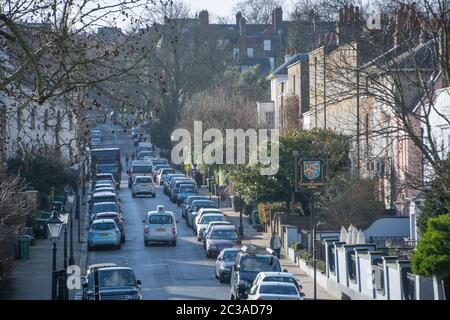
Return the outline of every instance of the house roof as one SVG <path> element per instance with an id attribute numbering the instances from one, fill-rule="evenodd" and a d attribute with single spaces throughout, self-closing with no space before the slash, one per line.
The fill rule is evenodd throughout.
<path id="1" fill-rule="evenodd" d="M 308 54 L 304 53 L 300 53 L 293 56 L 287 61 L 280 66 L 274 71 L 269 75 L 268 80 L 272 79 L 274 76 L 281 75 L 287 75 L 288 67 L 289 66 L 300 61 L 306 61 L 308 58 Z"/>

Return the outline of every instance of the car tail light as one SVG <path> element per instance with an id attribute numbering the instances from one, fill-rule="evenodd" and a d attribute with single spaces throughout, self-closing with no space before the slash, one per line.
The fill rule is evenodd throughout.
<path id="1" fill-rule="evenodd" d="M 237 240 L 236 243 L 237 246 L 241 246 L 241 240 Z"/>
<path id="2" fill-rule="evenodd" d="M 150 232 L 148 231 L 150 231 L 148 226 L 146 226 L 144 230 L 144 234 L 145 232 L 146 234 Z"/>
<path id="3" fill-rule="evenodd" d="M 257 297 L 256 300 L 263 300 L 262 297 Z"/>
<path id="4" fill-rule="evenodd" d="M 176 229 L 174 226 L 172 229 L 172 233 L 175 234 L 176 233 Z"/>

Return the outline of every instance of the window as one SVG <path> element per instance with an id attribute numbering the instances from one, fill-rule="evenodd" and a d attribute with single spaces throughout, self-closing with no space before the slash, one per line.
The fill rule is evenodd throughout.
<path id="1" fill-rule="evenodd" d="M 233 55 L 236 59 L 239 55 L 239 48 L 233 48 Z"/>
<path id="2" fill-rule="evenodd" d="M 272 57 L 269 58 L 269 59 L 271 67 L 271 69 L 274 69 L 275 67 L 275 59 Z"/>
<path id="3" fill-rule="evenodd" d="M 264 40 L 264 51 L 271 51 L 271 40 Z"/>
<path id="4" fill-rule="evenodd" d="M 254 49 L 252 48 L 247 48 L 247 56 L 249 57 L 253 57 L 254 55 Z"/>
<path id="5" fill-rule="evenodd" d="M 244 65 L 242 66 L 241 67 L 241 72 L 245 72 L 249 70 L 249 66 Z"/>
<path id="6" fill-rule="evenodd" d="M 267 126 L 272 128 L 274 125 L 274 112 L 266 112 L 266 124 L 269 125 Z"/>

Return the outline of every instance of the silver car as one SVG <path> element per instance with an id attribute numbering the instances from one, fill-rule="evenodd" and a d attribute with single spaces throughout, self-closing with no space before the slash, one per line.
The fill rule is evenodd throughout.
<path id="1" fill-rule="evenodd" d="M 101 220 L 94 220 L 89 231 L 88 238 L 88 251 L 91 251 L 93 248 L 101 246 L 113 246 L 117 248 L 117 249 L 121 249 L 121 233 L 118 227 L 113 219 L 103 219 Z"/>
<path id="2" fill-rule="evenodd" d="M 173 212 L 165 210 L 164 206 L 161 205 L 157 207 L 157 211 L 152 211 L 148 212 L 147 219 L 143 221 L 144 225 L 144 245 L 147 246 L 152 242 L 169 242 L 172 246 L 176 246 L 177 240 L 177 228 L 175 216 Z"/>

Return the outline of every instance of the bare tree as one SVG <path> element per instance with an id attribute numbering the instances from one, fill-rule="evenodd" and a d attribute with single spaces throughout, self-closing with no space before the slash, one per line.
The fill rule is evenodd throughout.
<path id="1" fill-rule="evenodd" d="M 282 7 L 286 1 L 282 0 L 240 0 L 235 6 L 233 10 L 237 12 L 240 11 L 248 23 L 259 24 L 268 24 L 272 23 L 272 11 L 277 7 Z"/>

